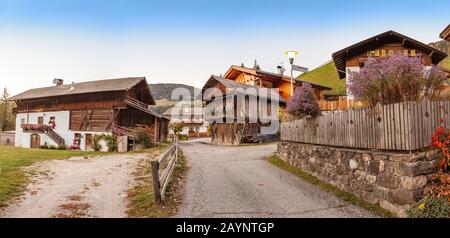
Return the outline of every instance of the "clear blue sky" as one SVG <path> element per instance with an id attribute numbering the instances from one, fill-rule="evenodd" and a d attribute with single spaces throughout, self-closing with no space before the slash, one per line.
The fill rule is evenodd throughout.
<path id="1" fill-rule="evenodd" d="M 55 76 L 70 81 L 80 81 L 127 76 L 146 76 L 150 83 L 165 82 L 183 83 L 201 87 L 210 75 L 224 73 L 230 65 L 244 63 L 250 66 L 256 58 L 265 70 L 274 71 L 276 64 L 282 61 L 287 62 L 283 54 L 284 50 L 295 49 L 301 52 L 296 63 L 312 68 L 316 67 L 329 60 L 333 52 L 370 36 L 389 30 L 394 30 L 426 43 L 439 40 L 438 35 L 450 21 L 450 0 L 423 0 L 333 1 L 329 0 L 285 1 L 244 0 L 240 1 L 214 1 L 198 0 L 184 1 L 90 0 L 0 0 L 0 80 L 0 87 L 7 86 L 14 95 L 31 87 L 49 86 Z"/>

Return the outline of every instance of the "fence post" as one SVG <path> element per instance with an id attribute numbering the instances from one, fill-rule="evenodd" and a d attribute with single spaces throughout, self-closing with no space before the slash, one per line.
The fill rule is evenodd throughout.
<path id="1" fill-rule="evenodd" d="M 161 202 L 161 195 L 159 179 L 159 162 L 157 161 L 151 161 L 152 173 L 153 184 L 154 198 L 156 204 L 160 204 Z"/>

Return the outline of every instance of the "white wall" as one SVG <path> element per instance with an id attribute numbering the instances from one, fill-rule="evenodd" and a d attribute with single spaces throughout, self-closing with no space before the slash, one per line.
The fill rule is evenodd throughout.
<path id="1" fill-rule="evenodd" d="M 73 131 L 69 130 L 70 116 L 70 111 L 58 111 L 54 112 L 25 113 L 18 113 L 16 117 L 15 144 L 16 148 L 17 147 L 31 148 L 31 137 L 32 133 L 25 133 L 21 127 L 21 122 L 23 118 L 25 124 L 37 124 L 40 116 L 44 117 L 44 124 L 48 124 L 50 117 L 55 117 L 56 125 L 54 131 L 59 135 L 65 140 L 65 145 L 68 146 L 72 145 L 73 143 L 75 133 L 79 133 L 82 135 L 81 142 L 81 150 L 85 150 L 85 144 L 86 134 L 104 134 L 104 132 Z M 41 145 L 45 145 L 43 144 L 58 146 L 55 142 L 45 134 L 41 133 L 40 135 L 41 139 Z M 107 151 L 106 143 L 102 140 L 102 151 Z"/>

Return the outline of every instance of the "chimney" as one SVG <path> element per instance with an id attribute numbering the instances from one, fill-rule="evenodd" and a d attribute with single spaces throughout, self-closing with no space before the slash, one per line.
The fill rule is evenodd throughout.
<path id="1" fill-rule="evenodd" d="M 74 82 L 71 82 L 71 85 L 69 91 L 73 90 L 74 88 Z"/>
<path id="2" fill-rule="evenodd" d="M 63 85 L 64 81 L 65 80 L 56 78 L 53 80 L 53 84 L 57 85 L 55 86 L 59 86 Z"/>
<path id="3" fill-rule="evenodd" d="M 253 69 L 257 70 L 261 70 L 261 69 L 258 63 L 257 64 L 257 60 L 255 58 L 254 63 Z"/>
<path id="4" fill-rule="evenodd" d="M 284 75 L 285 69 L 281 64 L 277 66 L 278 74 L 283 75 Z"/>

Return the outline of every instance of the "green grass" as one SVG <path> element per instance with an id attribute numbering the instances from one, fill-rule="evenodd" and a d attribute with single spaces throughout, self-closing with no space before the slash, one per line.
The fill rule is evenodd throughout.
<path id="1" fill-rule="evenodd" d="M 346 90 L 346 83 L 345 79 L 340 79 L 337 71 L 333 61 L 330 61 L 325 64 L 309 72 L 301 74 L 297 79 L 312 83 L 316 83 L 322 85 L 332 88 L 332 90 L 326 91 L 324 95 L 338 95 L 345 94 Z"/>
<path id="2" fill-rule="evenodd" d="M 36 162 L 41 161 L 55 159 L 63 159 L 75 156 L 84 156 L 96 154 L 100 154 L 102 152 L 85 152 L 81 151 L 59 150 L 28 149 L 24 148 L 19 148 L 7 146 L 0 146 L 0 207 L 6 206 L 9 199 L 19 195 L 23 192 L 28 182 L 28 178 L 22 168 L 31 165 Z"/>
<path id="3" fill-rule="evenodd" d="M 378 205 L 369 203 L 357 197 L 353 193 L 343 191 L 333 185 L 327 183 L 320 180 L 316 177 L 310 174 L 290 165 L 275 155 L 271 155 L 268 159 L 269 162 L 279 168 L 291 173 L 312 184 L 320 188 L 320 189 L 328 192 L 351 204 L 358 206 L 374 213 L 375 214 L 385 217 L 396 217 L 392 213 L 382 208 Z"/>
<path id="4" fill-rule="evenodd" d="M 448 57 L 447 57 L 438 64 L 438 66 L 439 66 L 448 70 L 450 70 L 450 56 Z"/>
<path id="5" fill-rule="evenodd" d="M 186 168 L 185 158 L 181 150 L 179 150 L 179 156 L 165 194 L 165 197 L 160 205 L 154 203 L 154 198 L 151 168 L 150 163 L 152 158 L 156 157 L 166 149 L 168 145 L 164 145 L 150 149 L 149 154 L 150 159 L 147 160 L 138 167 L 134 174 L 136 182 L 136 185 L 128 191 L 128 198 L 130 202 L 127 212 L 128 217 L 146 218 L 169 217 L 175 214 L 181 203 L 182 196 L 181 198 L 180 188 L 183 186 L 187 167 Z"/>

